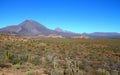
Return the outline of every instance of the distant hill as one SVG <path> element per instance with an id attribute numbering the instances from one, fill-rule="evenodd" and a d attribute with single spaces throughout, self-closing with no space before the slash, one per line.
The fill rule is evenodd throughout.
<path id="1" fill-rule="evenodd" d="M 92 33 L 88 33 L 90 34 L 86 33 L 81 34 L 81 35 L 85 35 L 93 38 L 120 38 L 120 33 L 114 32 L 96 32 Z"/>
<path id="2" fill-rule="evenodd" d="M 58 27 L 58 28 L 53 29 L 58 32 L 63 32 L 68 33 L 77 34 L 77 33 L 66 30 L 64 30 Z"/>
<path id="3" fill-rule="evenodd" d="M 67 37 L 78 36 L 79 35 L 80 37 L 80 34 L 69 32 L 65 31 L 61 31 L 53 30 L 49 29 L 43 25 L 33 20 L 25 20 L 25 21 L 21 23 L 18 25 L 13 25 L 3 28 L 0 29 L 0 32 L 12 33 L 13 34 L 25 36 L 40 36 L 40 35 L 44 36 L 42 35 L 47 36 L 51 34 L 53 35 L 53 34 L 57 36 L 57 35 L 60 36 Z"/>

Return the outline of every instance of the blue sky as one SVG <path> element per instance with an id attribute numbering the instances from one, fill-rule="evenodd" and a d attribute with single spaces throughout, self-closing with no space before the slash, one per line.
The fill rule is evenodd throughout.
<path id="1" fill-rule="evenodd" d="M 37 21 L 42 24 L 51 29 L 56 29 L 54 28 L 59 27 L 65 30 L 67 30 L 79 33 L 88 32 L 86 33 L 97 32 L 120 32 L 120 0 L 0 0 L 0 28 L 5 27 L 9 25 L 16 25 L 27 19 L 31 19 Z"/>

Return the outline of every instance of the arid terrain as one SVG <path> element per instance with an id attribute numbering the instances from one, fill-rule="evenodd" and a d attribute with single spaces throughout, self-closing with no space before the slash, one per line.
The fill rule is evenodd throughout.
<path id="1" fill-rule="evenodd" d="M 0 75 L 120 75 L 120 39 L 110 39 L 105 38 L 97 39 L 90 38 L 86 39 L 74 38 L 41 38 L 37 37 L 37 38 L 24 37 L 12 35 L 1 33 L 0 36 Z"/>

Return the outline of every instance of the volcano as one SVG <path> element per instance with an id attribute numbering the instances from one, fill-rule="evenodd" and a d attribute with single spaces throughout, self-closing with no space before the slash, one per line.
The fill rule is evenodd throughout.
<path id="1" fill-rule="evenodd" d="M 71 32 L 67 33 L 69 32 L 62 32 L 54 30 L 48 28 L 36 21 L 32 20 L 25 20 L 25 21 L 17 25 L 13 25 L 6 27 L 0 29 L 0 32 L 12 33 L 13 34 L 24 36 L 35 36 L 42 35 L 46 36 L 51 34 L 58 35 L 65 37 L 80 36 L 80 34 L 75 33 Z"/>

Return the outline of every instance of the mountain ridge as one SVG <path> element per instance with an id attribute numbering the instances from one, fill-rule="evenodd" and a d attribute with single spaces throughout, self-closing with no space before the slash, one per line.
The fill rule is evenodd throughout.
<path id="1" fill-rule="evenodd" d="M 116 32 L 95 32 L 91 33 L 84 33 L 80 35 L 83 35 L 95 38 L 120 38 L 120 33 Z"/>
<path id="2" fill-rule="evenodd" d="M 23 36 L 44 36 L 53 37 L 51 36 L 56 37 L 70 37 L 81 38 L 82 36 L 85 37 L 100 38 L 120 38 L 120 33 L 114 32 L 100 32 L 86 33 L 78 34 L 80 33 L 75 33 L 70 31 L 64 30 L 59 27 L 57 27 L 57 28 L 53 30 L 48 28 L 36 21 L 32 20 L 26 20 L 21 23 L 17 25 L 12 25 L 2 28 L 0 28 L 0 32 L 10 33 L 13 34 Z"/>
<path id="3" fill-rule="evenodd" d="M 17 25 L 12 26 L 8 26 L 0 29 L 0 32 L 4 32 L 13 33 L 17 35 L 32 36 L 45 35 L 46 36 L 50 34 L 54 34 L 59 35 L 65 37 L 70 37 L 78 35 L 79 35 L 81 34 L 74 33 L 70 32 L 72 33 L 65 32 L 61 32 L 50 29 L 39 23 L 33 20 L 26 20 L 21 23 Z"/>

